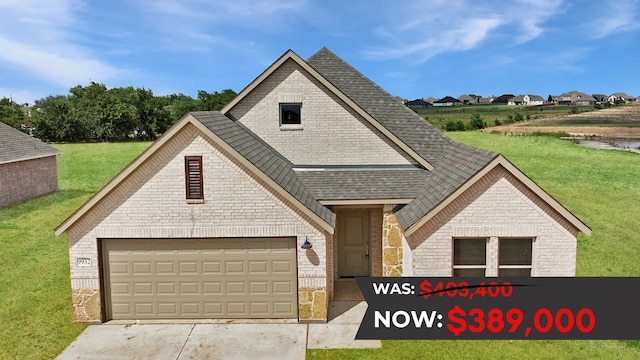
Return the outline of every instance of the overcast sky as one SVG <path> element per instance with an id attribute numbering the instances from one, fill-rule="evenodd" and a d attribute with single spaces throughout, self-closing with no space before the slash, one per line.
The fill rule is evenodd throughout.
<path id="1" fill-rule="evenodd" d="M 55 0 L 0 0 L 0 97 L 11 97 L 21 104 L 51 95 L 67 94 L 70 87 L 97 82 L 113 87 L 129 86 L 150 88 L 157 96 L 180 92 L 195 97 L 199 89 L 211 92 L 230 88 L 238 92 L 289 48 L 306 60 L 324 45 L 390 93 L 406 98 L 457 96 L 468 93 L 483 95 L 518 94 L 555 95 L 572 90 L 595 93 L 625 92 L 633 96 L 640 95 L 640 0 L 590 1 L 540 0 L 478 1 L 426 1 L 240 0 L 213 1 L 205 0 L 111 0 L 107 1 Z"/>

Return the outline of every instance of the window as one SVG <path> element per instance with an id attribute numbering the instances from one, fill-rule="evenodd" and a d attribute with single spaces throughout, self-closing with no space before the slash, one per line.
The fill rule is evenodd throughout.
<path id="1" fill-rule="evenodd" d="M 186 189 L 186 200 L 204 200 L 203 191 L 202 156 L 185 156 L 185 167 Z"/>
<path id="2" fill-rule="evenodd" d="M 281 103 L 280 106 L 280 125 L 301 125 L 301 104 L 293 104 Z"/>
<path id="3" fill-rule="evenodd" d="M 454 254 L 453 269 L 453 276 L 484 277 L 485 275 L 486 263 L 486 248 L 487 240 L 484 238 L 465 238 L 463 239 L 454 239 L 454 245 L 453 250 Z"/>
<path id="4" fill-rule="evenodd" d="M 532 238 L 501 238 L 499 241 L 499 251 L 498 268 L 499 276 L 526 277 L 530 277 L 532 268 Z"/>

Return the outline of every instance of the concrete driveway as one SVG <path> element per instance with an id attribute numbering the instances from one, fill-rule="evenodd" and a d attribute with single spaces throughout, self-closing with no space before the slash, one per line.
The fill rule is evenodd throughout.
<path id="1" fill-rule="evenodd" d="M 214 323 L 121 323 L 113 322 L 106 324 L 89 326 L 74 342 L 56 358 L 60 360 L 75 359 L 258 359 L 305 359 L 306 348 L 368 348 L 381 346 L 380 340 L 353 340 L 367 307 L 366 302 L 352 301 L 337 301 L 330 304 L 329 315 L 329 322 L 325 324 L 303 324 L 268 321 L 257 323 L 240 323 L 236 322 Z"/>

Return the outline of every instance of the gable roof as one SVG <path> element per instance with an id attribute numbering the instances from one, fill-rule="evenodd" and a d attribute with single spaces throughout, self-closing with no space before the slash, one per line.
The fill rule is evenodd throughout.
<path id="1" fill-rule="evenodd" d="M 452 141 L 432 125 L 327 49 L 323 47 L 306 62 L 289 50 L 252 82 L 230 103 L 219 112 L 196 112 L 188 115 L 170 129 L 137 159 L 55 230 L 58 235 L 78 220 L 161 146 L 187 124 L 193 124 L 229 153 L 315 221 L 329 233 L 333 233 L 335 225 L 335 214 L 325 205 L 374 203 L 407 204 L 396 212 L 397 218 L 407 237 L 495 166 L 502 165 L 578 229 L 588 234 L 591 230 L 499 154 Z M 346 169 L 295 169 L 291 163 L 246 127 L 226 115 L 238 103 L 287 60 L 293 60 L 377 129 L 413 157 L 420 160 L 425 169 L 384 169 L 380 168 Z"/>
<path id="2" fill-rule="evenodd" d="M 217 111 L 206 111 L 204 112 L 192 112 L 184 117 L 164 134 L 119 174 L 56 228 L 56 234 L 59 235 L 80 219 L 140 166 L 156 151 L 167 142 L 183 128 L 189 124 L 196 126 L 213 141 L 223 148 L 255 174 L 257 175 L 314 220 L 327 232 L 332 233 L 335 225 L 335 214 L 316 200 L 300 180 L 290 164 L 248 129 Z"/>
<path id="3" fill-rule="evenodd" d="M 446 96 L 446 97 L 440 99 L 434 102 L 437 103 L 457 103 L 462 102 L 458 99 L 454 98 L 450 96 Z"/>
<path id="4" fill-rule="evenodd" d="M 365 77 L 325 48 L 322 48 L 306 62 L 290 49 L 286 52 L 237 95 L 231 102 L 221 109 L 221 113 L 226 114 L 269 76 L 288 60 L 293 61 L 317 80 L 331 92 L 382 133 L 421 165 L 429 170 L 433 168 L 428 159 L 421 156 L 409 145 L 399 139 L 397 134 L 381 124 L 375 113 L 378 106 L 368 106 L 369 110 L 374 110 L 374 114 L 365 110 L 361 105 L 366 102 L 368 92 L 373 92 L 371 98 L 377 99 L 376 92 L 382 92 L 390 98 L 384 97 L 385 104 L 395 109 L 402 109 L 408 112 L 413 112 L 367 79 L 367 88 L 356 91 L 350 87 L 348 83 L 357 82 L 361 79 L 349 78 L 349 76 Z M 339 78 L 347 80 L 338 84 L 323 75 L 335 73 L 331 71 L 321 74 L 314 64 L 332 67 L 336 71 Z M 393 112 L 384 111 L 389 115 Z M 324 55 L 325 59 L 321 59 Z"/>
<path id="5" fill-rule="evenodd" d="M 4 123 L 0 122 L 0 164 L 22 161 L 57 155 L 61 154 L 60 151 L 34 137 L 24 133 Z"/>

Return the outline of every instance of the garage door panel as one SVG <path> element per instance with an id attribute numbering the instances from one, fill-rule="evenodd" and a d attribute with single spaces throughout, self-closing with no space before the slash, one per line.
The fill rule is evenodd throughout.
<path id="1" fill-rule="evenodd" d="M 108 309 L 112 319 L 229 318 L 297 318 L 297 283 L 295 238 L 271 238 L 249 239 L 227 239 L 198 239 L 194 240 L 176 239 L 104 240 L 107 277 L 109 282 L 109 300 Z"/>

